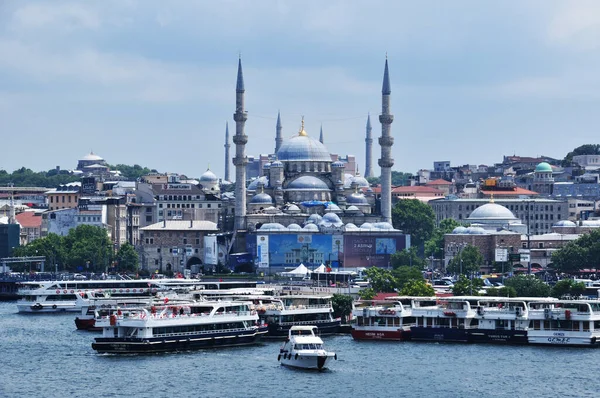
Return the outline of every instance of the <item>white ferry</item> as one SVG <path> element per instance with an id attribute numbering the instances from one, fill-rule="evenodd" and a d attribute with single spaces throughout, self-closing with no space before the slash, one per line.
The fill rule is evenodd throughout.
<path id="1" fill-rule="evenodd" d="M 81 297 L 86 299 L 94 297 L 110 296 L 112 295 L 136 297 L 149 297 L 161 291 L 169 291 L 173 289 L 189 289 L 198 288 L 202 286 L 200 281 L 188 279 L 144 279 L 140 280 L 92 280 L 23 282 L 19 284 L 18 294 L 20 298 L 17 302 L 18 312 L 25 313 L 70 312 L 81 312 Z"/>
<path id="2" fill-rule="evenodd" d="M 327 368 L 327 363 L 333 359 L 337 359 L 337 354 L 325 350 L 322 339 L 317 336 L 318 327 L 314 326 L 291 326 L 288 338 L 281 348 L 278 358 L 282 365 L 297 368 L 322 370 Z"/>
<path id="3" fill-rule="evenodd" d="M 444 297 L 442 298 L 417 298 L 412 301 L 412 314 L 415 318 L 415 325 L 411 327 L 411 339 L 423 341 L 466 342 L 470 342 L 470 329 L 476 329 L 478 325 L 477 313 L 468 300 L 458 297 Z"/>
<path id="4" fill-rule="evenodd" d="M 541 301 L 530 301 L 528 308 L 530 324 L 527 335 L 529 344 L 536 344 L 570 346 L 600 346 L 600 301 L 594 300 L 557 300 L 553 302 Z"/>
<path id="5" fill-rule="evenodd" d="M 366 300 L 355 302 L 354 308 L 352 312 L 352 317 L 354 321 L 351 332 L 352 337 L 356 340 L 391 340 L 400 341 L 410 339 L 410 328 L 415 325 L 415 319 L 412 315 L 411 303 L 413 298 L 409 297 L 395 297 L 380 301 Z"/>
<path id="6" fill-rule="evenodd" d="M 95 339 L 92 348 L 100 353 L 149 353 L 254 344 L 262 336 L 267 333 L 267 325 L 260 325 L 257 313 L 249 308 L 249 302 L 218 302 L 205 302 L 179 306 L 166 306 L 160 312 L 146 309 L 112 314 L 96 320 L 96 325 L 102 329 L 102 336 Z"/>
<path id="7" fill-rule="evenodd" d="M 258 312 L 260 319 L 269 325 L 269 330 L 268 337 L 283 338 L 287 337 L 289 331 L 292 326 L 310 325 L 318 326 L 320 335 L 338 333 L 341 322 L 340 318 L 333 318 L 332 296 L 306 295 L 271 296 L 265 295 L 263 296 L 246 296 L 241 299 L 251 301 L 254 309 Z"/>

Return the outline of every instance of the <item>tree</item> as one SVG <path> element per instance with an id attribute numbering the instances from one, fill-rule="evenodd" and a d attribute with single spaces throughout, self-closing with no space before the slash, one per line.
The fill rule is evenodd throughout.
<path id="1" fill-rule="evenodd" d="M 435 292 L 432 286 L 426 283 L 424 279 L 421 278 L 421 280 L 409 280 L 402 288 L 399 293 L 400 295 L 407 296 L 416 296 L 427 297 L 434 296 Z"/>
<path id="2" fill-rule="evenodd" d="M 548 285 L 539 279 L 532 275 L 519 275 L 505 280 L 505 286 L 514 288 L 518 297 L 545 297 L 549 296 L 551 290 Z"/>
<path id="3" fill-rule="evenodd" d="M 397 171 L 391 171 L 391 182 L 392 186 L 409 186 L 409 180 L 413 175 L 410 173 L 401 172 Z M 368 177 L 367 180 L 371 185 L 375 185 L 380 184 L 380 177 Z"/>
<path id="4" fill-rule="evenodd" d="M 425 243 L 425 256 L 442 259 L 444 254 L 444 235 L 450 233 L 457 227 L 463 225 L 455 220 L 450 218 L 446 218 L 440 222 L 439 226 L 434 228 L 433 232 L 430 239 Z"/>
<path id="5" fill-rule="evenodd" d="M 509 287 L 503 286 L 505 287 L 497 288 L 493 288 L 493 287 L 486 290 L 486 294 L 487 296 L 508 297 L 516 297 L 517 295 L 516 291 L 513 287 Z"/>
<path id="6" fill-rule="evenodd" d="M 344 323 L 352 311 L 352 306 L 353 300 L 351 296 L 342 294 L 334 294 L 332 297 L 332 301 L 333 313 L 334 317 L 343 317 Z"/>
<path id="7" fill-rule="evenodd" d="M 583 282 L 576 282 L 571 279 L 562 279 L 556 283 L 553 287 L 551 291 L 551 296 L 558 298 L 565 296 L 577 297 L 585 293 L 586 287 Z"/>
<path id="8" fill-rule="evenodd" d="M 401 266 L 391 272 L 394 277 L 396 285 L 395 286 L 397 290 L 401 290 L 406 284 L 412 281 L 424 281 L 423 275 L 419 268 L 415 267 L 405 266 Z"/>
<path id="9" fill-rule="evenodd" d="M 14 254 L 16 256 L 42 256 L 46 257 L 46 269 L 54 271 L 55 266 L 63 267 L 65 260 L 65 252 L 63 244 L 63 238 L 56 234 L 50 233 L 45 237 L 34 240 L 27 245 L 16 248 Z"/>
<path id="10" fill-rule="evenodd" d="M 116 256 L 116 260 L 118 265 L 118 269 L 122 271 L 137 271 L 139 267 L 139 257 L 133 246 L 128 243 L 124 243 L 119 249 Z"/>
<path id="11" fill-rule="evenodd" d="M 397 285 L 397 281 L 390 271 L 376 267 L 370 267 L 365 272 L 371 286 L 375 292 L 394 292 Z"/>
<path id="12" fill-rule="evenodd" d="M 561 164 L 564 168 L 572 165 L 573 160 L 573 156 L 582 155 L 596 155 L 600 154 L 600 145 L 596 144 L 585 144 L 576 148 L 572 151 L 567 154 L 563 160 Z"/>
<path id="13" fill-rule="evenodd" d="M 423 269 L 425 265 L 425 260 L 418 256 L 417 250 L 415 246 L 411 246 L 409 249 L 405 249 L 399 252 L 394 253 L 390 257 L 390 261 L 393 268 L 395 269 L 401 266 L 410 266 L 414 267 L 418 269 Z"/>
<path id="14" fill-rule="evenodd" d="M 372 300 L 376 295 L 376 293 L 374 289 L 369 287 L 370 288 L 364 288 L 360 290 L 359 290 L 358 294 L 361 299 L 364 300 Z"/>
<path id="15" fill-rule="evenodd" d="M 101 227 L 86 225 L 79 225 L 78 227 L 71 229 L 66 237 L 64 237 L 64 246 L 67 254 L 66 263 L 66 268 L 73 271 L 86 269 L 85 270 L 90 272 L 103 271 L 111 261 L 112 245 L 108 237 L 107 231 Z"/>
<path id="16" fill-rule="evenodd" d="M 457 256 L 453 257 L 449 263 L 447 268 L 450 272 L 455 273 L 461 273 L 467 275 L 479 271 L 482 264 L 484 260 L 483 257 L 476 246 L 468 245 L 459 252 Z"/>
<path id="17" fill-rule="evenodd" d="M 553 253 L 552 258 L 553 265 L 556 270 L 567 273 L 573 273 L 585 268 L 600 268 L 600 230 L 595 230 L 591 232 L 583 235 L 576 240 L 569 243 L 560 249 Z"/>
<path id="18" fill-rule="evenodd" d="M 122 164 L 118 164 L 114 166 L 109 166 L 110 169 L 120 171 L 123 176 L 129 179 L 135 180 L 139 178 L 152 172 L 156 172 L 156 170 L 151 169 L 135 164 L 133 166 Z"/>
<path id="19" fill-rule="evenodd" d="M 475 296 L 479 295 L 479 291 L 483 286 L 483 280 L 479 278 L 468 279 L 465 275 L 460 275 L 459 279 L 452 288 L 452 291 L 455 296 L 461 296 L 470 295 Z"/>
<path id="20" fill-rule="evenodd" d="M 430 206 L 416 199 L 401 199 L 395 205 L 392 210 L 392 219 L 394 227 L 401 230 L 405 233 L 410 235 L 412 245 L 418 247 L 424 244 L 424 242 L 431 238 L 434 227 L 435 214 Z"/>

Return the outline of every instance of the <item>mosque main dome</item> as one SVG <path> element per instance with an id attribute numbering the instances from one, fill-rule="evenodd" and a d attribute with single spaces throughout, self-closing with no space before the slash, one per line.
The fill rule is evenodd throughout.
<path id="1" fill-rule="evenodd" d="M 511 220 L 515 219 L 514 214 L 507 208 L 501 205 L 494 203 L 488 203 L 481 206 L 476 209 L 469 215 L 468 219 L 476 219 L 499 220 Z"/>
<path id="2" fill-rule="evenodd" d="M 300 132 L 295 136 L 284 142 L 277 153 L 277 159 L 281 161 L 308 161 L 331 162 L 331 157 L 328 150 L 319 140 L 309 137 L 304 129 L 304 122 L 302 122 L 302 126 Z"/>

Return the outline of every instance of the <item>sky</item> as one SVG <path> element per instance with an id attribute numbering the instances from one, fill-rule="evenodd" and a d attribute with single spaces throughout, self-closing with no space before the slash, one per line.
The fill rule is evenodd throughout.
<path id="1" fill-rule="evenodd" d="M 380 151 L 376 138 L 381 135 L 381 88 L 385 58 L 387 54 L 391 79 L 395 170 L 409 172 L 432 168 L 434 160 L 450 160 L 452 165 L 499 163 L 504 155 L 563 157 L 578 145 L 598 143 L 597 134 L 600 119 L 600 1 L 507 0 L 499 1 L 264 0 L 258 1 L 131 0 L 39 1 L 1 0 L 0 9 L 0 168 L 10 172 L 23 166 L 39 171 L 53 168 L 74 169 L 79 159 L 93 150 L 110 164 L 135 164 L 198 178 L 208 167 L 222 178 L 224 171 L 224 139 L 226 121 L 234 134 L 236 66 L 241 53 L 246 93 L 248 156 L 274 152 L 276 113 L 281 112 L 284 139 L 296 135 L 304 115 L 307 133 L 317 139 L 322 124 L 326 148 L 339 155 L 354 154 L 362 172 L 365 164 L 365 126 L 368 113 L 372 115 L 374 143 L 373 154 L 375 175 Z"/>

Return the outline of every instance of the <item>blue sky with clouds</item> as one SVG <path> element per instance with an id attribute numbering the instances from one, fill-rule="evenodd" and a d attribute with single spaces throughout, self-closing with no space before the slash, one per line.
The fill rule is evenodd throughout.
<path id="1" fill-rule="evenodd" d="M 0 4 L 0 130 L 3 136 L 0 169 L 13 170 L 24 165 L 35 170 L 76 167 L 77 160 L 92 149 L 111 163 L 139 164 L 160 170 L 198 176 L 209 166 L 221 177 L 224 169 L 223 152 L 225 121 L 234 132 L 235 82 L 238 52 L 242 53 L 246 92 L 248 155 L 273 152 L 277 110 L 281 110 L 285 138 L 295 135 L 304 114 L 308 134 L 317 137 L 322 122 L 327 148 L 333 153 L 357 155 L 361 172 L 364 168 L 364 139 L 366 116 L 373 114 L 374 136 L 380 136 L 380 95 L 384 59 L 387 51 L 391 77 L 395 170 L 414 172 L 421 168 L 431 168 L 433 160 L 450 160 L 453 165 L 500 163 L 504 154 L 563 157 L 572 147 L 595 142 L 600 119 L 600 2 L 596 1 L 390 1 L 372 0 L 232 1 L 155 0 L 29 1 L 3 0 Z M 379 147 L 374 145 L 374 159 L 379 158 Z"/>

